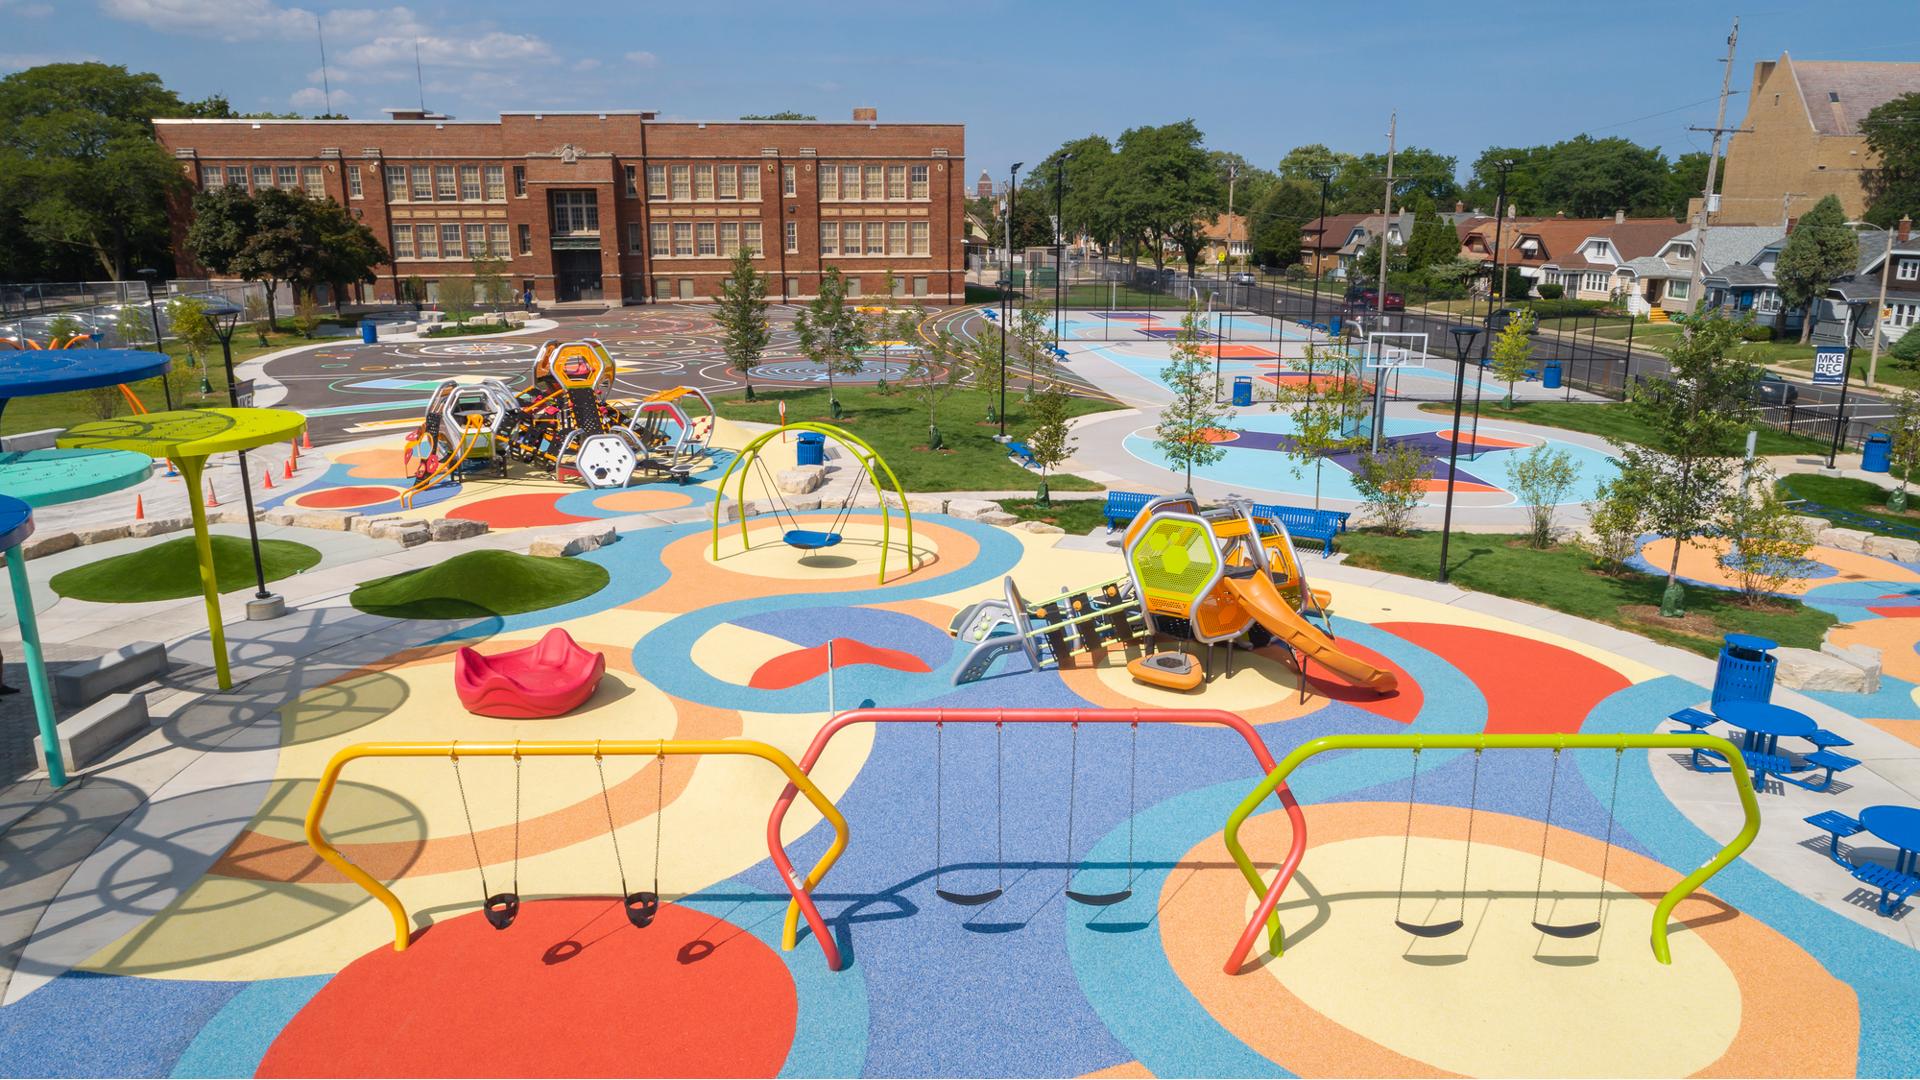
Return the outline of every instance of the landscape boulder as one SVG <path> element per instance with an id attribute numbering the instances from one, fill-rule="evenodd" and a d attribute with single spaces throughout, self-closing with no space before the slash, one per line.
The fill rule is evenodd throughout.
<path id="1" fill-rule="evenodd" d="M 1862 693 L 1875 693 L 1879 690 L 1882 672 L 1882 649 L 1863 645 L 1841 645 L 1829 640 L 1822 643 L 1821 652 L 1856 667 L 1862 673 Z"/>
<path id="2" fill-rule="evenodd" d="M 820 488 L 825 482 L 825 471 L 823 466 L 803 466 L 779 472 L 776 477 L 776 485 L 779 491 L 788 494 L 807 494 Z"/>
<path id="3" fill-rule="evenodd" d="M 1864 551 L 1868 554 L 1903 562 L 1920 562 L 1920 541 L 1909 539 L 1875 535 L 1868 537 Z"/>
<path id="4" fill-rule="evenodd" d="M 1866 543 L 1873 538 L 1873 534 L 1860 530 L 1840 528 L 1828 528 L 1820 531 L 1816 536 L 1816 543 L 1820 545 L 1851 552 L 1866 553 Z"/>
<path id="5" fill-rule="evenodd" d="M 1863 669 L 1851 661 L 1820 651 L 1783 646 L 1774 652 L 1777 662 L 1775 680 L 1777 684 L 1788 689 L 1829 691 L 1851 693 L 1868 693 L 1869 680 Z M 1872 682 L 1877 687 L 1877 678 Z"/>
<path id="6" fill-rule="evenodd" d="M 1002 512 L 999 503 L 989 500 L 970 498 L 954 498 L 946 501 L 946 514 L 966 520 L 981 520 L 984 514 Z"/>
<path id="7" fill-rule="evenodd" d="M 592 525 L 564 532 L 550 533 L 536 538 L 529 548 L 529 555 L 544 557 L 568 557 L 599 549 L 617 540 L 617 531 L 612 525 Z"/>
<path id="8" fill-rule="evenodd" d="M 490 528 L 488 522 L 472 519 L 440 518 L 429 522 L 431 539 L 435 541 L 452 541 L 472 538 L 488 533 Z"/>
<path id="9" fill-rule="evenodd" d="M 158 535 L 187 529 L 191 527 L 191 519 L 184 517 L 153 517 L 131 523 L 128 528 L 129 536 L 138 538 Z"/>

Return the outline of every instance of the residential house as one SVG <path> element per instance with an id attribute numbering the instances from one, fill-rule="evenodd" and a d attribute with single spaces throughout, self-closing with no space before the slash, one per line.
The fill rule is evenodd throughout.
<path id="1" fill-rule="evenodd" d="M 1862 217 L 1867 203 L 1861 175 L 1876 162 L 1858 125 L 1873 108 L 1903 94 L 1920 91 L 1920 63 L 1816 61 L 1795 61 L 1784 52 L 1777 61 L 1756 62 L 1744 120 L 1730 140 L 1714 224 L 1782 224 L 1801 215 L 1827 194 L 1837 195 L 1849 219 Z M 1697 198 L 1687 213 L 1691 221 L 1699 211 Z"/>
<path id="2" fill-rule="evenodd" d="M 1231 260 L 1244 264 L 1251 255 L 1251 244 L 1247 218 L 1243 215 L 1226 215 L 1222 214 L 1203 224 L 1203 234 L 1207 240 L 1201 258 L 1203 263 L 1222 263 Z"/>
<path id="3" fill-rule="evenodd" d="M 1815 326 L 1809 338 L 1819 344 L 1843 344 L 1848 301 L 1859 299 L 1879 300 L 1883 270 L 1886 266 L 1886 302 L 1880 312 L 1883 341 L 1896 341 L 1920 321 L 1920 245 L 1907 218 L 1893 230 L 1865 230 L 1859 236 L 1860 255 L 1855 272 L 1834 283 L 1825 299 L 1814 306 Z M 1807 312 L 1784 305 L 1774 273 L 1785 239 L 1783 235 L 1743 262 L 1712 270 L 1705 278 L 1708 306 L 1776 328 L 1781 337 L 1798 337 Z"/>
<path id="4" fill-rule="evenodd" d="M 1620 299 L 1633 314 L 1647 314 L 1663 307 L 1671 293 L 1675 301 L 1687 301 L 1688 273 L 1676 273 L 1667 262 L 1655 256 L 1684 228 L 1669 218 L 1630 219 L 1620 211 L 1608 220 L 1553 219 L 1552 227 L 1539 229 L 1553 242 L 1545 259 L 1538 264 L 1538 281 L 1562 285 L 1567 298 L 1586 300 Z"/>
<path id="5" fill-rule="evenodd" d="M 1404 246 L 1412 234 L 1415 214 L 1404 210 L 1389 216 L 1378 214 L 1340 214 L 1310 221 L 1302 227 L 1302 261 L 1310 272 L 1319 271 L 1342 279 L 1356 257 L 1384 230 L 1389 244 Z"/>

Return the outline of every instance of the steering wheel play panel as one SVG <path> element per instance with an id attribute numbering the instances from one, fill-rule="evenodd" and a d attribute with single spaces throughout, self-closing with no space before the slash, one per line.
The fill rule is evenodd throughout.
<path id="1" fill-rule="evenodd" d="M 258 408 L 207 408 L 143 414 L 87 422 L 72 427 L 57 442 L 62 449 L 124 451 L 173 460 L 185 479 L 219 687 L 228 690 L 232 685 L 203 496 L 202 477 L 207 458 L 214 453 L 241 451 L 294 438 L 305 428 L 305 417 L 292 411 Z"/>

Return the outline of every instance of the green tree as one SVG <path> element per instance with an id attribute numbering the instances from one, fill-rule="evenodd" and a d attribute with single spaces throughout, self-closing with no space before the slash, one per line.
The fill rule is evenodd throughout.
<path id="1" fill-rule="evenodd" d="M 1625 572 L 1627 561 L 1636 553 L 1646 518 L 1646 496 L 1629 473 L 1621 473 L 1599 485 L 1594 499 L 1584 504 L 1588 515 L 1587 536 L 1582 543 L 1602 573 L 1616 575 Z"/>
<path id="2" fill-rule="evenodd" d="M 1432 211 L 1423 211 L 1416 216 L 1411 236 L 1406 246 L 1406 259 L 1409 270 L 1420 270 L 1433 266 L 1451 263 L 1459 257 L 1461 246 L 1457 229 Z"/>
<path id="3" fill-rule="evenodd" d="M 1298 478 L 1311 466 L 1314 477 L 1314 509 L 1320 508 L 1322 470 L 1328 457 L 1365 447 L 1368 439 L 1348 420 L 1365 408 L 1366 391 L 1359 373 L 1359 360 L 1345 348 L 1322 348 L 1311 343 L 1306 344 L 1302 358 L 1291 366 L 1309 373 L 1306 379 L 1282 381 L 1273 408 L 1288 414 L 1292 429 L 1289 443 L 1283 448 L 1292 473 Z"/>
<path id="4" fill-rule="evenodd" d="M 302 292 L 293 304 L 293 328 L 304 338 L 310 338 L 320 330 L 320 302 L 314 299 L 312 292 Z M 441 284 L 443 290 L 450 282 L 459 281 L 462 285 L 455 285 L 454 289 L 467 289 L 467 308 L 473 307 L 473 283 L 465 278 L 451 278 Z M 467 322 L 462 317 L 459 322 Z M 442 305 L 447 302 L 442 298 Z"/>
<path id="5" fill-rule="evenodd" d="M 1676 221 L 1687 221 L 1686 213 L 1690 200 L 1700 198 L 1704 187 L 1709 164 L 1709 155 L 1705 152 L 1695 151 L 1680 155 L 1674 160 L 1667 182 L 1666 209 Z M 1716 193 L 1723 187 L 1726 171 L 1723 167 L 1716 175 Z"/>
<path id="6" fill-rule="evenodd" d="M 1041 481 L 1036 493 L 1037 504 L 1044 506 L 1050 505 L 1049 481 L 1051 470 L 1066 460 L 1074 450 L 1075 444 L 1071 436 L 1071 397 L 1057 380 L 1047 380 L 1034 392 L 1027 413 L 1032 426 L 1025 440 L 1030 460 L 1041 469 Z"/>
<path id="7" fill-rule="evenodd" d="M 731 369 L 740 375 L 746 385 L 745 398 L 749 401 L 756 399 L 750 372 L 758 364 L 771 339 L 765 278 L 757 272 L 750 249 L 743 246 L 736 251 L 729 276 L 722 283 L 721 293 L 714 311 L 714 318 L 721 328 L 724 353 Z"/>
<path id="8" fill-rule="evenodd" d="M 475 286 L 472 277 L 452 276 L 440 279 L 437 291 L 438 304 L 445 316 L 457 326 L 463 327 L 475 312 Z"/>
<path id="9" fill-rule="evenodd" d="M 1169 389 L 1173 399 L 1161 409 L 1156 425 L 1154 445 L 1174 467 L 1184 469 L 1186 492 L 1192 493 L 1192 474 L 1195 467 L 1205 467 L 1224 459 L 1226 451 L 1212 437 L 1229 420 L 1230 412 L 1218 402 L 1210 357 L 1204 352 L 1209 320 L 1196 302 L 1190 301 L 1174 343 L 1168 364 L 1160 370 L 1161 380 Z"/>
<path id="10" fill-rule="evenodd" d="M 1400 536 L 1410 531 L 1414 513 L 1422 501 L 1433 466 L 1433 459 L 1416 447 L 1407 443 L 1397 443 L 1360 456 L 1353 479 L 1356 489 L 1360 492 L 1368 517 L 1387 535 Z"/>
<path id="11" fill-rule="evenodd" d="M 1469 205 L 1489 214 L 1494 214 L 1500 191 L 1499 173 L 1501 163 L 1511 163 L 1505 182 L 1506 203 L 1520 214 L 1535 214 L 1542 203 L 1540 195 L 1540 176 L 1551 154 L 1551 148 L 1544 146 L 1529 147 L 1492 147 L 1483 152 L 1472 165 L 1469 180 L 1462 194 Z"/>
<path id="12" fill-rule="evenodd" d="M 1457 158 L 1412 146 L 1398 149 L 1394 157 L 1394 209 L 1433 210 L 1451 210 L 1461 191 L 1455 177 Z M 1357 213 L 1377 213 L 1381 207 L 1388 157 L 1381 153 L 1366 153 L 1348 159 L 1336 175 L 1330 188 L 1330 212 Z"/>
<path id="13" fill-rule="evenodd" d="M 85 327 L 72 315 L 63 313 L 55 316 L 47 325 L 47 348 L 52 349 L 62 348 L 67 341 L 86 336 Z"/>
<path id="14" fill-rule="evenodd" d="M 369 228 L 355 218 L 348 209 L 329 199 L 304 198 L 298 209 L 301 226 L 311 239 L 311 261 L 294 277 L 295 282 L 312 290 L 322 284 L 329 285 L 337 313 L 348 284 L 373 284 L 379 267 L 391 261 L 391 256 Z M 490 302 L 501 303 L 510 298 L 504 275 L 506 258 L 475 258 L 475 294 L 482 299 L 497 296 Z"/>
<path id="15" fill-rule="evenodd" d="M 1334 151 L 1323 144 L 1315 143 L 1292 148 L 1282 157 L 1277 166 L 1277 172 L 1282 179 L 1312 183 L 1316 193 L 1319 185 L 1318 174 L 1336 174 L 1345 168 L 1353 159 L 1353 155 Z"/>
<path id="16" fill-rule="evenodd" d="M 1900 217 L 1920 211 L 1920 91 L 1907 93 L 1876 106 L 1861 122 L 1860 129 L 1874 155 L 1874 164 L 1865 171 L 1862 178 L 1870 200 L 1864 219 L 1882 228 L 1892 227 Z"/>
<path id="17" fill-rule="evenodd" d="M 1514 456 L 1509 467 L 1509 482 L 1517 498 L 1527 510 L 1529 521 L 1528 544 L 1541 550 L 1552 545 L 1555 531 L 1554 517 L 1557 507 L 1574 488 L 1578 475 L 1570 454 L 1542 442 L 1526 452 Z"/>
<path id="18" fill-rule="evenodd" d="M 1793 578 L 1804 576 L 1804 561 L 1814 537 L 1797 509 L 1779 492 L 1769 469 L 1763 463 L 1734 486 L 1723 500 L 1715 530 L 1729 544 L 1721 563 L 1731 572 L 1744 604 L 1752 608 L 1775 599 Z"/>
<path id="19" fill-rule="evenodd" d="M 304 194 L 271 187 L 254 194 L 238 188 L 225 188 L 198 196 L 194 201 L 194 218 L 185 239 L 196 260 L 211 271 L 261 283 L 264 289 L 269 325 L 277 324 L 277 295 L 281 284 L 298 279 L 315 260 L 314 239 L 305 231 Z"/>
<path id="20" fill-rule="evenodd" d="M 908 355 L 907 370 L 901 383 L 906 392 L 928 411 L 928 449 L 935 451 L 945 448 L 938 426 L 939 409 L 971 375 L 972 357 L 966 342 L 944 327 L 934 330 L 930 341 L 922 341 Z M 919 327 L 927 314 L 923 308 L 917 306 L 902 310 L 896 317 L 894 331 L 902 340 L 917 341 Z"/>
<path id="21" fill-rule="evenodd" d="M 1250 202 L 1249 238 L 1255 264 L 1285 268 L 1301 258 L 1302 226 L 1317 217 L 1319 190 L 1318 182 L 1297 179 L 1283 178 L 1270 185 L 1258 201 Z"/>
<path id="22" fill-rule="evenodd" d="M 1120 232 L 1143 240 L 1157 268 L 1164 268 L 1166 252 L 1180 230 L 1192 228 L 1197 219 L 1210 218 L 1224 209 L 1226 190 L 1203 145 L 1203 135 L 1191 119 L 1156 127 L 1145 126 L 1129 129 L 1120 137 L 1109 195 L 1118 216 Z"/>
<path id="23" fill-rule="evenodd" d="M 151 316 L 146 306 L 129 303 L 120 307 L 115 316 L 115 329 L 123 347 L 133 348 L 153 344 L 153 333 L 151 327 Z"/>
<path id="24" fill-rule="evenodd" d="M 817 295 L 796 318 L 795 324 L 801 351 L 824 369 L 828 376 L 830 415 L 837 420 L 842 416 L 842 406 L 838 400 L 834 380 L 836 374 L 856 375 L 864 366 L 859 350 L 867 346 L 866 323 L 847 302 L 845 280 L 838 268 L 829 266 L 823 274 Z"/>
<path id="25" fill-rule="evenodd" d="M 173 338 L 185 347 L 191 361 L 205 370 L 207 353 L 218 340 L 218 335 L 202 301 L 192 296 L 177 296 L 167 303 L 168 324 Z"/>
<path id="26" fill-rule="evenodd" d="M 1666 214 L 1670 167 L 1659 149 L 1641 147 L 1627 139 L 1616 137 L 1596 139 L 1584 134 L 1550 147 L 1539 175 L 1540 212 L 1563 211 L 1573 217 L 1605 217 L 1621 209 L 1633 214 Z"/>
<path id="27" fill-rule="evenodd" d="M 814 121 L 818 119 L 815 115 L 801 113 L 793 111 L 782 111 L 773 113 L 743 115 L 739 119 L 743 121 Z"/>
<path id="28" fill-rule="evenodd" d="M 1499 331 L 1490 348 L 1490 365 L 1495 375 L 1507 384 L 1507 392 L 1503 403 L 1506 408 L 1513 408 L 1514 384 L 1523 379 L 1532 361 L 1533 337 L 1535 318 L 1531 309 L 1522 309 L 1508 320 L 1505 326 Z"/>
<path id="29" fill-rule="evenodd" d="M 1674 542 L 1660 613 L 1671 618 L 1684 614 L 1684 591 L 1678 580 L 1679 549 L 1709 531 L 1726 495 L 1728 481 L 1738 466 L 1741 439 L 1753 415 L 1752 398 L 1761 370 L 1748 356 L 1737 325 L 1717 312 L 1689 321 L 1690 332 L 1666 347 L 1669 378 L 1643 380 L 1634 387 L 1629 408 L 1653 435 L 1648 443 L 1622 447 L 1619 470 L 1639 496 L 1648 528 Z"/>
<path id="30" fill-rule="evenodd" d="M 46 64 L 0 77 L 0 240 L 0 276 L 10 280 L 29 278 L 87 278 L 102 272 L 119 281 L 139 266 L 169 266 L 170 227 L 166 211 L 168 200 L 184 195 L 188 185 L 176 161 L 152 139 L 152 118 L 184 115 L 190 109 L 152 73 L 131 73 L 122 66 L 91 62 Z"/>
<path id="31" fill-rule="evenodd" d="M 510 262 L 508 258 L 483 250 L 470 256 L 470 270 L 477 301 L 497 306 L 507 305 L 512 299 L 507 277 Z M 340 296 L 337 290 L 334 296 Z"/>
<path id="32" fill-rule="evenodd" d="M 1788 307 L 1805 310 L 1800 341 L 1804 345 L 1809 341 L 1817 310 L 1834 280 L 1855 270 L 1859 253 L 1858 235 L 1845 224 L 1844 212 L 1837 197 L 1828 194 L 1802 217 L 1781 251 L 1774 271 L 1783 303 L 1781 318 Z"/>
<path id="33" fill-rule="evenodd" d="M 1891 437 L 1891 471 L 1899 477 L 1897 486 L 1887 499 L 1888 508 L 1896 512 L 1904 512 L 1908 502 L 1907 487 L 1910 479 L 1920 472 L 1920 390 L 1909 388 L 1898 391 L 1888 399 L 1893 415 L 1887 429 Z M 1920 339 L 1920 335 L 1910 332 L 1902 341 L 1912 338 Z"/>

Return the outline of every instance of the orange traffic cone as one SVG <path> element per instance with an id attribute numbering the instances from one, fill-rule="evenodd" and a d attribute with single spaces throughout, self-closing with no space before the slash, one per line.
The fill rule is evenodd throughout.
<path id="1" fill-rule="evenodd" d="M 204 505 L 208 508 L 215 508 L 220 505 L 214 485 L 210 478 L 207 483 L 207 497 Z"/>
<path id="2" fill-rule="evenodd" d="M 144 512 L 143 497 L 136 493 L 136 503 L 134 515 L 134 520 L 144 520 Z"/>
<path id="3" fill-rule="evenodd" d="M 270 469 L 263 470 L 264 488 L 268 490 L 273 489 L 274 485 L 272 479 Z"/>
<path id="4" fill-rule="evenodd" d="M 312 447 L 308 433 L 304 428 L 301 434 L 301 449 L 311 451 Z"/>
<path id="5" fill-rule="evenodd" d="M 291 457 L 285 461 L 283 471 L 283 479 L 292 479 L 294 470 L 294 461 Z"/>

